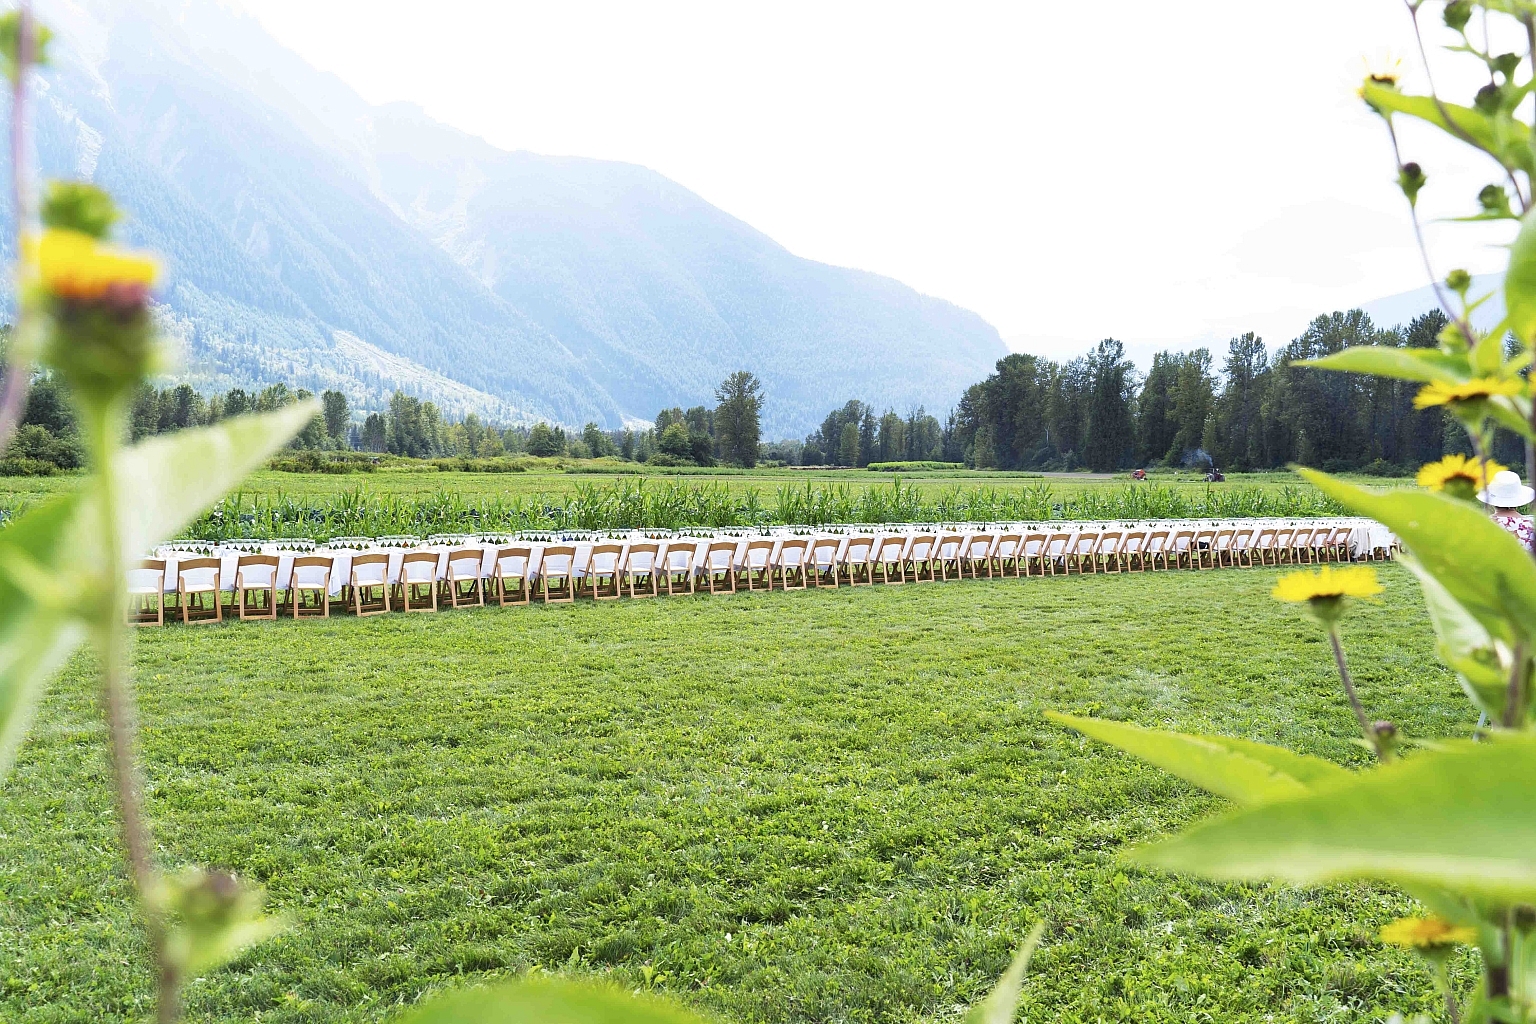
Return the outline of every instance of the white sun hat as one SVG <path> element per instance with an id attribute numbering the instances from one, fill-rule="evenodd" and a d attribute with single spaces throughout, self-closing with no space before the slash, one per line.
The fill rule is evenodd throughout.
<path id="1" fill-rule="evenodd" d="M 1489 486 L 1478 495 L 1479 500 L 1495 508 L 1516 508 L 1529 504 L 1536 496 L 1536 489 L 1522 485 L 1518 474 L 1510 470 L 1502 470 L 1495 474 Z"/>

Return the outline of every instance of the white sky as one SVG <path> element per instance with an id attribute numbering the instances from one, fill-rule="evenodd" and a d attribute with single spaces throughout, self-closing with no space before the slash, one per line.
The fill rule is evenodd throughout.
<path id="1" fill-rule="evenodd" d="M 1426 284 L 1382 128 L 1353 95 L 1367 63 L 1414 54 L 1410 25 L 1401 0 L 1187 0 L 1179 4 L 1124 0 L 1091 3 L 790 0 L 756 3 L 539 0 L 242 0 L 275 36 L 373 101 L 414 100 L 435 117 L 507 148 L 631 161 L 660 171 L 806 257 L 880 272 L 979 312 L 1019 347 L 1060 355 L 1112 334 L 1141 354 L 1155 344 L 1221 343 L 1236 331 L 1258 330 L 1272 346 L 1297 334 L 1311 316 Z M 1423 164 L 1430 180 L 1420 204 L 1432 216 L 1474 212 L 1477 188 L 1496 179 L 1490 168 L 1424 132 L 1407 133 L 1406 156 Z M 1431 228 L 1438 274 L 1458 264 L 1480 272 L 1502 266 L 1498 230 Z"/>

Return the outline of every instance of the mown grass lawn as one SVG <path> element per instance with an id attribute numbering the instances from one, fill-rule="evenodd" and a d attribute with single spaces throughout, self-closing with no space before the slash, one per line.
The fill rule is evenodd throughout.
<path id="1" fill-rule="evenodd" d="M 138 648 L 145 766 L 163 860 L 220 865 L 262 880 L 293 925 L 285 935 L 190 987 L 187 1010 L 196 1021 L 370 1021 L 430 990 L 530 968 L 609 974 L 638 987 L 648 968 L 663 988 L 726 1019 L 752 1021 L 902 1021 L 950 1018 L 989 987 L 1032 921 L 1051 922 L 1023 996 L 1027 1021 L 1359 1020 L 1432 1007 L 1424 970 L 1374 941 L 1376 928 L 1411 907 L 1390 891 L 1359 885 L 1316 891 L 1214 884 L 1121 867 L 1116 852 L 1223 806 L 1176 780 L 1043 721 L 1047 707 L 1275 741 L 1352 764 L 1364 763 L 1317 627 L 1268 598 L 1273 570 L 930 585 L 440 614 L 144 631 Z M 0 1019 L 103 1022 L 143 1016 L 151 993 L 118 866 L 97 718 L 85 664 L 75 663 L 48 700 L 0 803 Z M 1366 700 L 1412 735 L 1465 734 L 1473 723 L 1454 681 L 1435 661 L 1414 582 L 1389 565 L 1385 600 L 1352 613 L 1345 635 Z"/>

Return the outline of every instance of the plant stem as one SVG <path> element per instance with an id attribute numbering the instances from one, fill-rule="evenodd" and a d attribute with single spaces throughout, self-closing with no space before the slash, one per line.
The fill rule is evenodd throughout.
<path id="1" fill-rule="evenodd" d="M 31 315 L 21 289 L 24 241 L 31 224 L 30 181 L 25 117 L 27 77 L 35 55 L 35 29 L 30 0 L 21 0 L 18 11 L 17 59 L 11 97 L 12 115 L 9 140 L 11 153 L 12 203 L 15 222 L 15 248 L 18 303 L 16 327 L 13 332 L 3 390 L 0 394 L 0 451 L 4 450 L 20 418 L 30 376 Z"/>
<path id="2" fill-rule="evenodd" d="M 1506 728 L 1513 728 L 1520 720 L 1523 710 L 1523 685 L 1526 663 L 1526 644 L 1521 642 L 1516 644 L 1513 654 L 1513 662 L 1507 687 L 1505 705 L 1501 724 Z"/>
<path id="3" fill-rule="evenodd" d="M 127 634 L 121 611 L 125 600 L 125 571 L 117 522 L 117 482 L 113 466 L 122 426 L 117 407 L 85 409 L 90 446 L 95 460 L 94 479 L 99 507 L 106 578 L 102 583 L 103 597 L 94 610 L 93 636 L 102 664 L 102 703 L 108 733 L 118 815 L 127 866 L 138 897 L 157 976 L 157 1020 L 166 1024 L 177 1019 L 179 979 L 166 954 L 166 925 L 152 895 L 157 887 L 157 876 L 135 760 L 136 724 L 129 679 Z"/>
<path id="4" fill-rule="evenodd" d="M 1346 662 L 1345 655 L 1336 625 L 1329 623 L 1328 633 L 1334 657 L 1348 700 L 1363 734 L 1375 752 L 1379 761 L 1385 761 L 1381 743 L 1359 698 Z"/>

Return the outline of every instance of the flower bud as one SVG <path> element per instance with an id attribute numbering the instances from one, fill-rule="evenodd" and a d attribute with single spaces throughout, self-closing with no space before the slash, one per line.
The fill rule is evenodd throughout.
<path id="1" fill-rule="evenodd" d="M 1444 7 L 1443 16 L 1445 25 L 1455 31 L 1463 30 L 1473 15 L 1473 6 L 1470 0 L 1452 0 Z"/>
<path id="2" fill-rule="evenodd" d="M 1502 91 L 1499 86 L 1493 83 L 1489 83 L 1480 88 L 1474 96 L 1474 106 L 1482 113 L 1491 115 L 1498 112 L 1502 104 L 1503 98 Z"/>
<path id="3" fill-rule="evenodd" d="M 1408 162 L 1400 166 L 1398 180 L 1400 187 L 1411 205 L 1415 205 L 1417 196 L 1427 180 L 1420 166 L 1415 162 Z"/>
<path id="4" fill-rule="evenodd" d="M 1502 54 L 1492 59 L 1491 64 L 1493 70 L 1503 75 L 1507 82 L 1512 80 L 1513 76 L 1521 61 L 1521 57 L 1517 54 L 1511 52 Z"/>
<path id="5" fill-rule="evenodd" d="M 1451 271 L 1446 278 L 1446 286 L 1463 297 L 1471 285 L 1472 279 L 1468 271 L 1459 268 Z"/>
<path id="6" fill-rule="evenodd" d="M 1485 212 L 1508 216 L 1512 216 L 1509 201 L 1508 195 L 1502 186 L 1495 184 L 1486 185 L 1479 193 L 1478 199 L 1481 206 Z"/>

